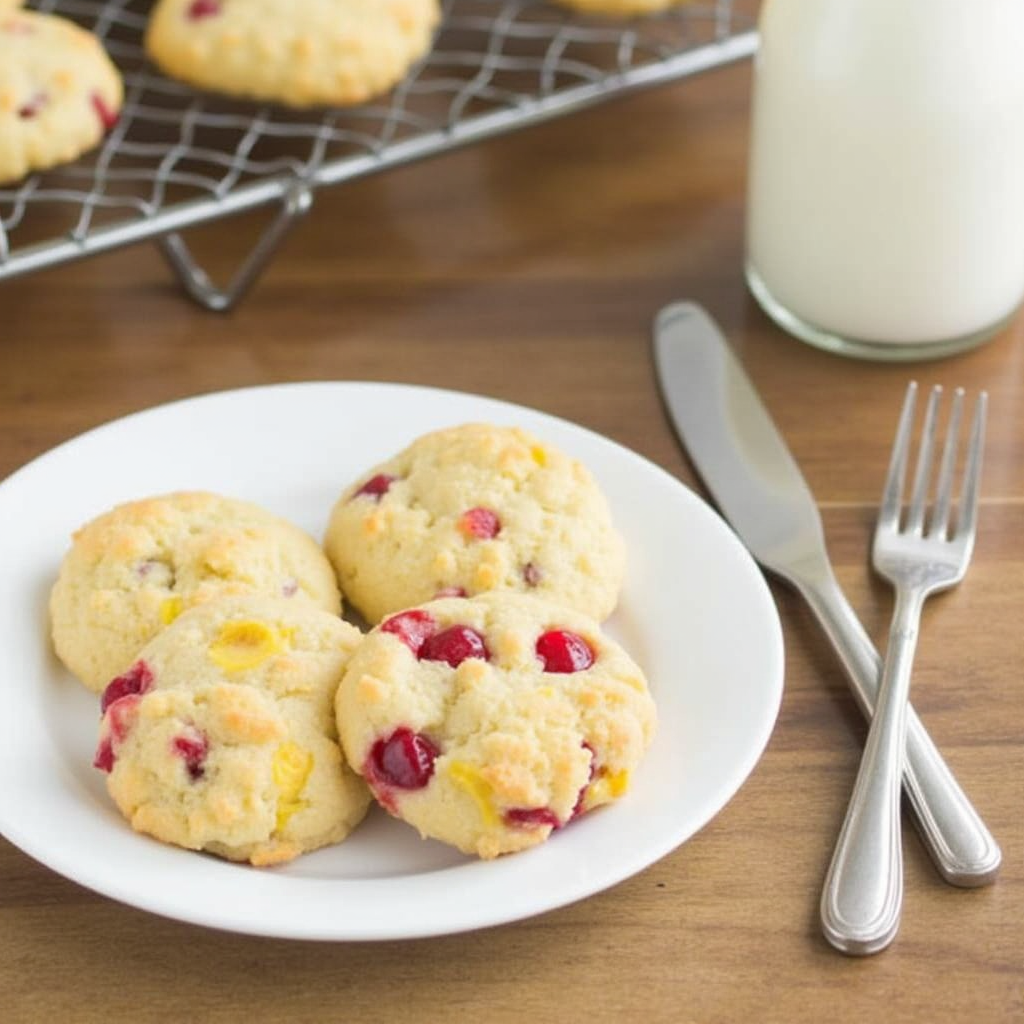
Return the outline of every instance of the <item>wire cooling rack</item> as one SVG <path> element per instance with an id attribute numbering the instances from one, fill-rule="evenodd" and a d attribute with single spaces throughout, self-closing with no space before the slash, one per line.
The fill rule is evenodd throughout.
<path id="1" fill-rule="evenodd" d="M 757 44 L 749 4 L 732 0 L 687 4 L 660 15 L 621 21 L 591 19 L 542 0 L 443 0 L 443 18 L 434 48 L 386 98 L 354 108 L 295 112 L 278 106 L 245 103 L 197 91 L 160 74 L 145 58 L 141 41 L 152 0 L 36 0 L 34 9 L 64 15 L 97 33 L 125 77 L 125 104 L 119 121 L 100 148 L 71 165 L 0 188 L 0 280 L 148 239 L 156 240 L 188 293 L 210 309 L 227 309 L 238 301 L 271 257 L 284 233 L 312 204 L 316 190 L 586 107 L 626 91 L 677 79 L 751 54 Z M 267 227 L 226 287 L 216 287 L 195 260 L 180 232 L 198 225 L 262 206 L 275 210 Z"/>

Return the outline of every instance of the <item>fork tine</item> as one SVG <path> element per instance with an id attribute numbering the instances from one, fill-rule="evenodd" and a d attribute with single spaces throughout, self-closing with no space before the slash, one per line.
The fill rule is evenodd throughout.
<path id="1" fill-rule="evenodd" d="M 932 463 L 932 455 L 936 430 L 938 404 L 942 393 L 942 386 L 935 386 L 931 391 L 925 413 L 922 436 L 915 473 L 913 489 L 905 527 L 907 532 L 919 536 L 922 532 L 925 508 Z"/>
<path id="2" fill-rule="evenodd" d="M 929 538 L 946 539 L 951 507 L 953 474 L 955 466 L 960 423 L 964 394 L 964 388 L 957 388 L 954 392 L 937 487 L 935 504 L 930 519 L 928 534 Z"/>
<path id="3" fill-rule="evenodd" d="M 911 381 L 907 389 L 891 454 L 889 467 L 881 501 L 877 525 L 878 529 L 897 529 L 898 525 L 903 484 L 909 451 L 909 446 L 917 389 L 917 382 Z"/>
<path id="4" fill-rule="evenodd" d="M 965 468 L 955 539 L 966 544 L 969 553 L 973 545 L 976 526 L 977 511 L 980 489 L 980 481 L 987 409 L 987 393 L 983 391 L 979 395 L 975 409 Z"/>

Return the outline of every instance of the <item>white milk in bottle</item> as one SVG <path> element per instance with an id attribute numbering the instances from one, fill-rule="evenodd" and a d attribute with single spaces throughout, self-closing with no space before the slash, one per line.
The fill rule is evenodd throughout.
<path id="1" fill-rule="evenodd" d="M 852 355 L 885 359 L 927 358 L 967 348 L 994 334 L 1024 298 L 1024 0 L 766 0 L 762 9 L 760 50 L 755 60 L 747 231 L 747 277 L 752 291 L 768 314 L 793 334 L 822 347 Z"/>

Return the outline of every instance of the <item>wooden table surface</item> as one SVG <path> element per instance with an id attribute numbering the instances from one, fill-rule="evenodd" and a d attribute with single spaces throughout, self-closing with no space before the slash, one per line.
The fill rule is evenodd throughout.
<path id="1" fill-rule="evenodd" d="M 820 505 L 838 577 L 876 642 L 884 640 L 892 593 L 868 570 L 867 548 L 897 412 L 907 380 L 989 389 L 992 410 L 977 548 L 966 582 L 927 604 L 913 687 L 918 712 L 1004 849 L 1003 874 L 991 888 L 960 891 L 941 882 L 912 829 L 905 833 L 905 909 L 900 935 L 887 953 L 863 959 L 843 958 L 820 938 L 817 911 L 820 888 L 866 732 L 836 659 L 795 594 L 772 582 L 786 643 L 785 691 L 776 728 L 762 759 L 734 799 L 690 841 L 640 874 L 582 902 L 527 920 L 470 934 L 375 944 L 317 944 L 229 934 L 168 920 L 111 901 L 58 876 L 0 839 L 0 1017 L 5 1021 L 555 1021 L 970 1021 L 983 1024 L 1024 1020 L 1024 737 L 1020 633 L 1024 591 L 1024 319 L 975 352 L 913 367 L 857 362 L 818 352 L 773 328 L 744 289 L 741 271 L 750 66 L 744 63 L 322 194 L 251 296 L 230 316 L 203 313 L 178 293 L 154 247 L 145 245 L 0 284 L 0 477 L 87 428 L 158 402 L 225 388 L 306 379 L 387 380 L 455 388 L 533 406 L 584 425 L 629 447 L 701 490 L 660 409 L 650 357 L 649 326 L 657 308 L 683 296 L 700 301 L 719 319 L 801 464 Z M 195 239 L 214 276 L 227 276 L 262 220 L 256 215 Z"/>

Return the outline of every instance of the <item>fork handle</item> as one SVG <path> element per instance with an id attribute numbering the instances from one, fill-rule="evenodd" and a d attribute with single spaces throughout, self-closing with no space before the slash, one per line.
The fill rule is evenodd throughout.
<path id="1" fill-rule="evenodd" d="M 859 955 L 875 953 L 889 945 L 899 928 L 903 889 L 900 814 L 900 782 L 904 757 L 910 677 L 924 592 L 898 590 L 896 605 L 873 717 L 848 809 L 823 886 L 820 911 L 823 931 L 830 944 L 844 952 Z"/>
<path id="2" fill-rule="evenodd" d="M 993 883 L 1001 865 L 1001 850 L 944 760 L 911 706 L 907 714 L 906 750 L 902 784 L 909 801 L 919 833 L 943 879 L 951 884 L 963 887 L 977 887 Z M 802 573 L 786 576 L 805 598 L 836 650 L 848 676 L 852 690 L 865 716 L 870 719 L 874 712 L 882 666 L 881 658 L 838 584 L 826 560 Z"/>

